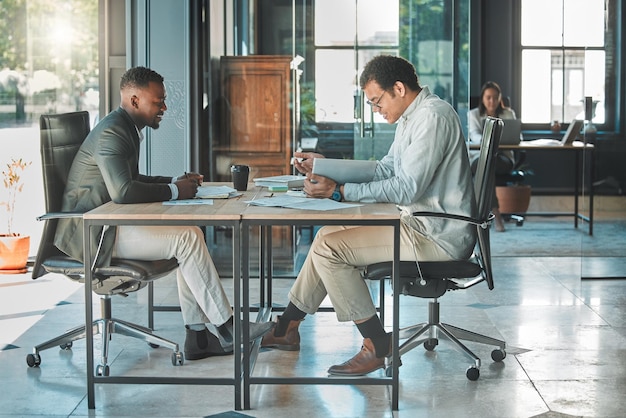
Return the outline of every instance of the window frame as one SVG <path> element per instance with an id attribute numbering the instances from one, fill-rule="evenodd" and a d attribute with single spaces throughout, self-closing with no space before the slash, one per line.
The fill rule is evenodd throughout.
<path id="1" fill-rule="evenodd" d="M 623 76 L 619 70 L 621 68 L 622 44 L 619 38 L 623 23 L 622 10 L 618 0 L 605 0 L 605 33 L 604 46 L 583 47 L 585 46 L 545 45 L 538 46 L 534 45 L 522 46 L 522 1 L 514 2 L 515 24 L 513 31 L 514 59 L 513 66 L 516 94 L 521 98 L 522 88 L 522 56 L 524 50 L 560 50 L 564 55 L 566 51 L 604 51 L 605 55 L 604 106 L 604 112 L 605 118 L 603 123 L 594 123 L 599 132 L 618 132 L 620 118 L 619 113 L 621 106 L 620 99 L 616 93 L 623 80 Z M 537 123 L 524 123 L 524 131 L 549 131 L 551 120 L 545 122 Z M 519 116 L 524 119 L 523 110 L 520 103 Z M 563 102 L 565 102 L 565 92 L 563 88 Z M 569 121 L 560 121 L 567 125 Z"/>

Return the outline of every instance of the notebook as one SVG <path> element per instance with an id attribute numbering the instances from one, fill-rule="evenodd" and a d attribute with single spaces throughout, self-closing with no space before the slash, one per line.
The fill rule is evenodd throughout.
<path id="1" fill-rule="evenodd" d="M 503 123 L 504 123 L 501 137 L 500 142 L 501 145 L 517 145 L 520 143 L 521 127 L 521 119 L 503 119 Z"/>
<path id="2" fill-rule="evenodd" d="M 525 145 L 548 146 L 558 146 L 571 145 L 574 141 L 581 130 L 584 122 L 583 120 L 574 119 L 570 124 L 568 128 L 565 133 L 561 139 L 545 139 L 545 138 L 533 140 L 525 142 Z"/>

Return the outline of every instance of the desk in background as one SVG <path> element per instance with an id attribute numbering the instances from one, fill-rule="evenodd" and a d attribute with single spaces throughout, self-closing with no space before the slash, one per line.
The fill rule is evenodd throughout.
<path id="1" fill-rule="evenodd" d="M 518 145 L 500 145 L 498 150 L 506 150 L 532 152 L 542 151 L 556 154 L 558 159 L 558 153 L 574 153 L 575 157 L 574 174 L 573 172 L 574 184 L 574 208 L 573 212 L 528 212 L 523 215 L 529 216 L 573 216 L 575 229 L 578 225 L 579 220 L 587 221 L 589 228 L 589 235 L 593 235 L 593 214 L 594 192 L 593 188 L 594 176 L 594 148 L 593 144 L 568 145 L 564 146 L 530 145 L 532 141 L 522 142 Z M 586 173 L 589 173 L 589 215 L 587 216 L 580 212 L 579 198 L 582 180 Z M 590 169 L 585 171 L 581 161 L 586 152 L 590 153 Z M 470 144 L 470 150 L 480 150 L 480 144 Z"/>

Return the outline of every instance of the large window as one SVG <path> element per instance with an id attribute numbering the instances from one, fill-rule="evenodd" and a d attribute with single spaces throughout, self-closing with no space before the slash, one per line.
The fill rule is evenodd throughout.
<path id="1" fill-rule="evenodd" d="M 574 119 L 584 119 L 584 97 L 592 97 L 594 108 L 593 122 L 598 125 L 605 124 L 605 111 L 608 101 L 615 99 L 607 95 L 608 86 L 614 85 L 615 79 L 607 65 L 612 59 L 614 54 L 610 47 L 610 27 L 614 27 L 613 17 L 605 8 L 605 0 L 521 0 L 521 22 L 522 94 L 521 113 L 524 122 L 530 124 L 541 124 L 556 120 L 567 123 Z M 612 0 L 606 0 L 606 4 L 609 8 Z"/>
<path id="2" fill-rule="evenodd" d="M 52 2 L 45 0 L 1 0 L 0 5 L 0 106 L 0 127 L 29 125 L 38 121 L 39 114 L 80 110 L 98 111 L 98 0 L 61 0 Z"/>
<path id="3" fill-rule="evenodd" d="M 80 110 L 88 110 L 92 116 L 92 125 L 98 113 L 99 105 L 98 67 L 98 0 L 0 0 L 0 167 L 3 171 L 12 158 L 21 159 L 32 163 L 23 174 L 24 189 L 16 202 L 14 228 L 23 234 L 31 236 L 31 255 L 36 251 L 42 228 L 34 219 L 44 211 L 39 150 L 39 115 L 43 113 L 61 113 Z M 4 232 L 7 213 L 0 204 L 0 234 Z M 6 201 L 8 191 L 0 185 L 0 202 Z"/>

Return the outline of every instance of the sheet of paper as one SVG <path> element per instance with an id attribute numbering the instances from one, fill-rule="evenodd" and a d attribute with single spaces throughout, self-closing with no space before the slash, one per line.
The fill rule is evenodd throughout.
<path id="1" fill-rule="evenodd" d="M 524 141 L 523 145 L 526 146 L 553 146 L 557 147 L 563 145 L 561 141 L 560 140 L 552 139 L 541 138 L 541 139 L 530 140 L 528 141 Z"/>
<path id="2" fill-rule="evenodd" d="M 183 199 L 181 200 L 165 201 L 164 200 L 163 205 L 170 205 L 174 206 L 181 205 L 213 205 L 213 199 Z"/>
<path id="3" fill-rule="evenodd" d="M 331 199 L 322 199 L 293 196 L 286 194 L 280 194 L 269 197 L 265 197 L 245 202 L 256 206 L 275 207 L 281 207 L 293 209 L 312 210 L 324 211 L 362 206 L 361 204 L 353 203 L 337 202 Z"/>

